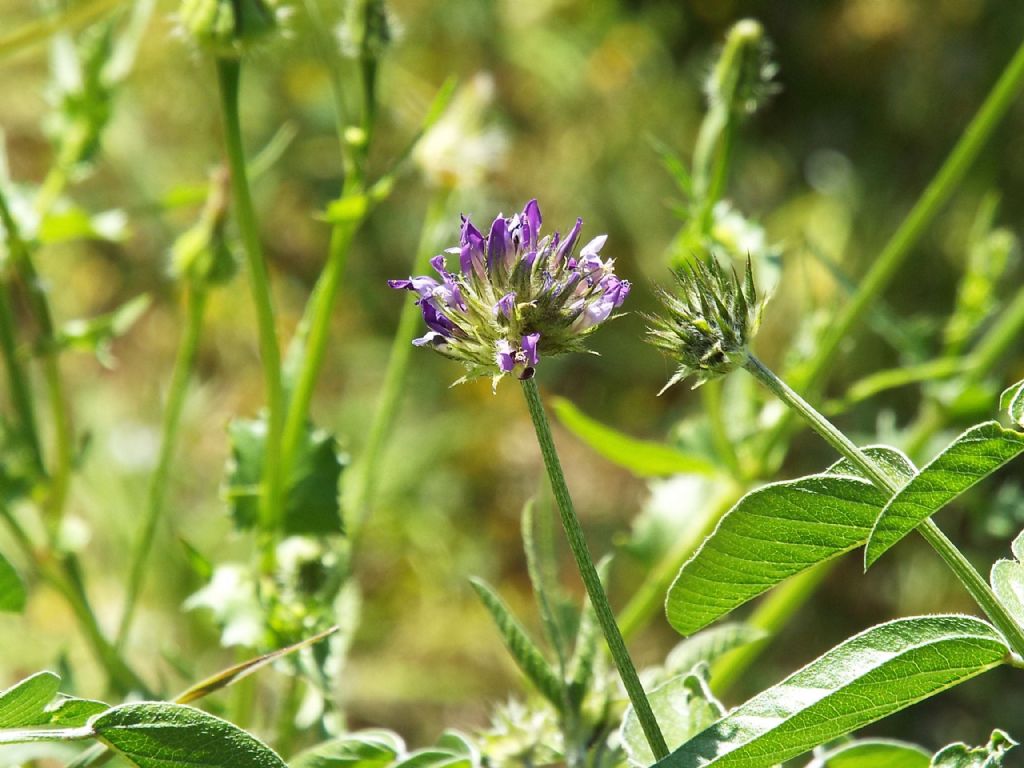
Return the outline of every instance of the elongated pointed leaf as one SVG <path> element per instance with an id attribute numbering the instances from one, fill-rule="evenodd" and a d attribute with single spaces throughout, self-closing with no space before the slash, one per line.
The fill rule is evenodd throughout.
<path id="1" fill-rule="evenodd" d="M 1002 428 L 997 422 L 991 421 L 973 427 L 958 437 L 927 465 L 889 501 L 873 526 L 865 553 L 865 568 L 870 567 L 880 556 L 921 523 L 958 496 L 1024 451 L 1024 434 Z"/>
<path id="2" fill-rule="evenodd" d="M 21 612 L 25 607 L 26 594 L 24 586 L 14 567 L 0 554 L 0 612 Z"/>
<path id="3" fill-rule="evenodd" d="M 231 723 L 189 706 L 166 703 L 144 702 L 122 705 L 111 709 L 92 720 L 91 727 L 96 736 L 141 768 L 177 768 L 184 765 L 193 768 L 286 768 L 284 761 L 263 743 Z"/>
<path id="4" fill-rule="evenodd" d="M 806 768 L 928 768 L 931 762 L 931 754 L 920 746 L 906 742 L 883 739 L 873 739 L 855 741 L 829 750 L 809 764 Z"/>
<path id="5" fill-rule="evenodd" d="M 1013 423 L 1019 427 L 1024 428 L 1024 379 L 1004 391 L 1000 398 L 1000 409 L 1005 410 Z"/>
<path id="6" fill-rule="evenodd" d="M 543 696 L 557 709 L 562 709 L 564 705 L 562 685 L 548 662 L 520 623 L 511 612 L 504 602 L 486 582 L 476 577 L 469 580 L 472 586 L 492 616 L 506 646 L 517 665 Z"/>
<path id="7" fill-rule="evenodd" d="M 0 728 L 7 729 L 40 725 L 49 722 L 50 716 L 46 711 L 47 705 L 57 696 L 61 680 L 55 673 L 43 671 L 35 674 L 19 682 L 0 693 Z"/>
<path id="8" fill-rule="evenodd" d="M 669 590 L 665 608 L 670 625 L 683 634 L 691 634 L 793 575 L 863 545 L 887 497 L 845 462 L 839 462 L 823 474 L 768 485 L 747 494 L 724 516 L 712 534 L 681 570 Z M 907 471 L 906 461 L 899 452 L 880 447 L 866 449 L 866 453 L 895 477 Z"/>
<path id="9" fill-rule="evenodd" d="M 706 680 L 700 674 L 688 673 L 672 678 L 649 692 L 648 699 L 656 719 L 669 748 L 675 748 L 706 728 L 725 714 L 725 709 L 715 698 L 707 686 Z M 638 768 L 653 765 L 655 759 L 633 707 L 629 706 L 624 717 L 620 734 L 630 763 Z"/>
<path id="10" fill-rule="evenodd" d="M 763 768 L 782 762 L 871 723 L 958 684 L 1004 662 L 1010 653 L 995 629 L 979 619 L 964 616 L 933 616 L 901 619 L 869 629 L 839 645 L 778 684 L 749 700 L 658 763 L 659 768 Z"/>
<path id="11" fill-rule="evenodd" d="M 994 564 L 991 570 L 990 581 L 997 598 L 1020 626 L 1024 627 L 1024 530 L 1016 538 L 1012 544 L 1012 551 L 1016 560 L 1001 559 Z"/>
<path id="12" fill-rule="evenodd" d="M 628 470 L 638 477 L 658 477 L 679 474 L 692 474 L 713 475 L 718 473 L 712 462 L 702 457 L 681 452 L 670 446 L 655 442 L 642 440 L 629 436 L 603 424 L 585 414 L 568 400 L 557 398 L 553 402 L 553 408 L 560 423 L 593 450 L 609 461 Z"/>

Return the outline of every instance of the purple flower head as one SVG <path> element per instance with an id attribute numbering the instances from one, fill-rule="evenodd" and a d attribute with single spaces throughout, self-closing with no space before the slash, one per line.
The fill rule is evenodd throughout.
<path id="1" fill-rule="evenodd" d="M 425 276 L 389 281 L 391 288 L 413 291 L 430 332 L 414 342 L 418 346 L 428 346 L 463 363 L 469 369 L 463 380 L 490 375 L 495 383 L 506 374 L 529 379 L 542 357 L 585 349 L 584 338 L 621 306 L 629 292 L 629 283 L 615 276 L 613 260 L 599 256 L 607 238 L 603 235 L 592 239 L 576 253 L 583 222 L 579 218 L 564 239 L 557 233 L 542 237 L 542 216 L 536 200 L 529 201 L 520 213 L 495 218 L 485 235 L 463 215 L 459 245 L 433 258 L 430 263 L 440 279 Z M 448 272 L 445 254 L 458 255 L 458 272 Z"/>

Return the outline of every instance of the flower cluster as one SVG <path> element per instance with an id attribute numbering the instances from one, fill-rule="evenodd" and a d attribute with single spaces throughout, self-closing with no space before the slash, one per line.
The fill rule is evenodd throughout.
<path id="1" fill-rule="evenodd" d="M 709 380 L 726 374 L 745 363 L 748 356 L 748 343 L 757 332 L 763 305 L 758 299 L 749 257 L 742 280 L 734 270 L 729 275 L 714 257 L 695 259 L 675 272 L 679 288 L 678 294 L 659 291 L 666 311 L 662 316 L 651 316 L 647 318 L 651 325 L 648 334 L 652 344 L 665 352 L 679 363 L 679 367 L 661 392 L 690 375 L 697 377 L 695 388 Z"/>
<path id="2" fill-rule="evenodd" d="M 485 236 L 464 216 L 460 244 L 430 261 L 441 280 L 426 276 L 389 281 L 390 287 L 414 292 L 430 332 L 413 342 L 418 346 L 428 346 L 464 364 L 469 372 L 460 381 L 490 375 L 496 384 L 504 375 L 513 373 L 521 379 L 530 378 L 541 357 L 585 349 L 582 339 L 620 307 L 629 292 L 630 284 L 613 274 L 613 260 L 603 260 L 599 254 L 607 238 L 602 234 L 575 251 L 582 227 L 581 218 L 564 239 L 558 233 L 540 238 L 541 214 L 536 200 L 531 200 L 520 214 L 495 219 Z M 458 255 L 458 272 L 448 271 L 445 254 Z"/>

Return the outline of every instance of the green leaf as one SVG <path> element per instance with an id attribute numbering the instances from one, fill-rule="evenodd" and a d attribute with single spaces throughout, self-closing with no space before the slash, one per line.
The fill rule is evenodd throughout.
<path id="1" fill-rule="evenodd" d="M 1017 427 L 1024 428 L 1024 379 L 1016 384 L 1008 388 L 1001 394 L 999 409 L 1006 411 L 1010 419 Z"/>
<path id="2" fill-rule="evenodd" d="M 471 578 L 470 583 L 491 615 L 507 648 L 517 665 L 538 690 L 557 710 L 564 709 L 563 686 L 549 664 L 523 627 L 498 595 L 486 582 L 478 578 Z"/>
<path id="3" fill-rule="evenodd" d="M 597 453 L 609 461 L 628 470 L 638 477 L 657 477 L 678 474 L 694 474 L 713 475 L 718 473 L 712 462 L 702 457 L 684 453 L 665 444 L 637 439 L 622 433 L 595 420 L 585 414 L 569 401 L 562 398 L 555 398 L 551 405 L 560 423 Z"/>
<path id="4" fill-rule="evenodd" d="M 47 724 L 57 725 L 63 727 L 80 727 L 86 725 L 92 717 L 109 709 L 110 705 L 96 700 L 79 698 L 60 694 L 57 698 L 58 699 L 45 709 L 48 716 Z"/>
<path id="5" fill-rule="evenodd" d="M 108 745 L 142 768 L 178 768 L 185 765 L 195 768 L 285 768 L 284 761 L 263 743 L 231 723 L 194 708 L 177 704 L 144 702 L 121 705 L 108 710 L 94 719 L 91 726 L 95 735 Z"/>
<path id="6" fill-rule="evenodd" d="M 35 674 L 19 682 L 0 693 L 0 729 L 20 728 L 48 723 L 51 718 L 46 711 L 47 706 L 58 694 L 60 679 L 55 673 L 44 671 Z"/>
<path id="7" fill-rule="evenodd" d="M 688 636 L 791 576 L 862 545 L 887 497 L 845 461 L 835 464 L 826 473 L 764 486 L 745 495 L 725 516 L 694 556 L 684 565 L 667 593 L 666 611 L 669 622 L 679 632 Z M 895 476 L 909 471 L 901 453 L 883 447 L 870 447 L 864 452 Z"/>
<path id="8" fill-rule="evenodd" d="M 712 724 L 725 714 L 725 709 L 712 695 L 703 676 L 695 673 L 688 673 L 671 679 L 649 692 L 648 697 L 652 710 L 670 749 L 676 748 Z M 631 764 L 640 768 L 651 765 L 657 761 L 648 744 L 641 725 L 632 706 L 628 706 L 621 729 L 621 739 Z"/>
<path id="9" fill-rule="evenodd" d="M 865 739 L 851 742 L 829 750 L 808 764 L 807 768 L 928 768 L 931 760 L 931 754 L 920 746 L 906 742 L 883 739 Z"/>
<path id="10" fill-rule="evenodd" d="M 1003 663 L 1010 653 L 996 630 L 981 620 L 965 616 L 930 616 L 900 619 L 868 629 L 831 650 L 775 686 L 750 699 L 657 764 L 662 768 L 760 768 L 784 761 L 869 724 Z"/>
<path id="11" fill-rule="evenodd" d="M 334 437 L 325 431 L 307 429 L 297 450 L 286 491 L 283 530 L 286 535 L 321 535 L 343 532 L 338 496 L 338 485 L 344 464 Z M 262 418 L 257 420 L 234 419 L 228 426 L 231 454 L 228 466 L 225 492 L 236 526 L 243 529 L 255 526 L 259 518 L 259 503 L 267 423 Z"/>
<path id="12" fill-rule="evenodd" d="M 554 607 L 551 598 L 557 594 L 555 573 L 557 564 L 556 556 L 552 544 L 550 510 L 546 504 L 538 509 L 534 500 L 530 498 L 524 506 L 521 517 L 521 531 L 529 576 L 545 633 L 559 660 L 559 668 L 564 671 L 567 657 L 570 653 L 568 633 Z"/>
<path id="13" fill-rule="evenodd" d="M 436 747 L 415 751 L 396 764 L 393 768 L 474 768 L 481 763 L 479 752 L 463 734 L 453 730 L 448 730 L 439 738 Z"/>
<path id="14" fill-rule="evenodd" d="M 396 733 L 381 729 L 372 729 L 350 733 L 315 746 L 301 753 L 289 762 L 290 768 L 384 768 L 392 763 L 405 753 L 405 743 Z"/>
<path id="15" fill-rule="evenodd" d="M 95 214 L 91 214 L 83 209 L 75 206 L 71 206 L 47 214 L 40 225 L 38 236 L 40 241 L 45 244 L 52 244 L 76 240 L 98 240 L 112 242 L 123 242 L 129 235 L 128 220 L 124 211 L 115 209 Z"/>
<path id="16" fill-rule="evenodd" d="M 763 640 L 770 635 L 762 629 L 742 623 L 727 623 L 706 629 L 678 643 L 667 656 L 664 666 L 669 674 L 687 673 L 700 663 L 711 663 L 730 651 Z"/>
<path id="17" fill-rule="evenodd" d="M 1020 532 L 1011 546 L 1015 557 L 1013 561 L 1001 559 L 994 563 L 991 570 L 990 579 L 993 589 L 999 601 L 1019 625 L 1024 627 L 1024 531 Z"/>
<path id="18" fill-rule="evenodd" d="M 927 465 L 888 502 L 873 526 L 865 552 L 865 568 L 870 567 L 880 556 L 921 523 L 958 496 L 1024 451 L 1024 434 L 1002 428 L 997 422 L 992 421 L 974 426 L 958 437 Z"/>
<path id="19" fill-rule="evenodd" d="M 1017 742 L 1001 730 L 997 729 L 992 732 L 987 746 L 972 748 L 963 743 L 952 744 L 939 751 L 932 760 L 930 768 L 1001 768 L 1005 754 L 1013 747 L 1017 746 Z"/>
<path id="20" fill-rule="evenodd" d="M 0 612 L 20 613 L 24 608 L 26 600 L 26 591 L 23 583 L 15 568 L 0 554 Z"/>

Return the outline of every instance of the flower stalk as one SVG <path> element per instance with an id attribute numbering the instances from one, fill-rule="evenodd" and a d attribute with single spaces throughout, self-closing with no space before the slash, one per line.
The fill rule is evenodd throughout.
<path id="1" fill-rule="evenodd" d="M 589 550 L 566 483 L 549 425 L 535 380 L 531 378 L 520 381 L 536 433 L 539 446 L 560 514 L 562 525 L 592 606 L 619 674 L 652 752 L 658 760 L 668 755 L 668 749 L 617 624 Z"/>

